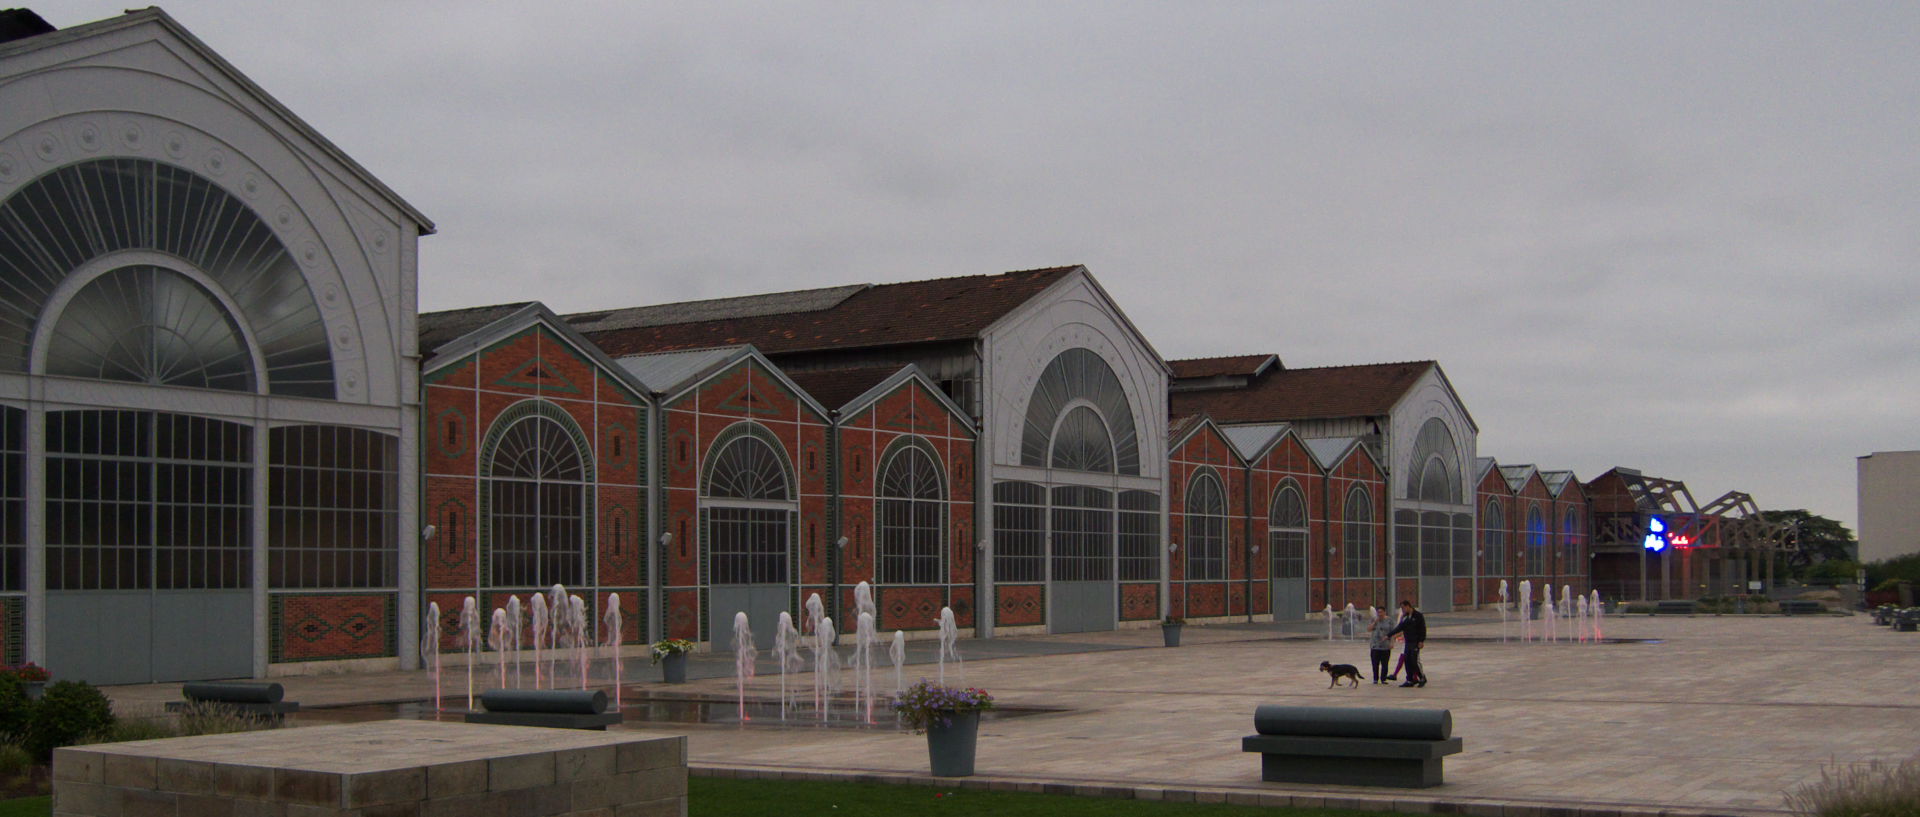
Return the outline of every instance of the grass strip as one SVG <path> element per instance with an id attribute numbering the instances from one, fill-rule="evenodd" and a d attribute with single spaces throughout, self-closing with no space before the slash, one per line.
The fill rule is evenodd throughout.
<path id="1" fill-rule="evenodd" d="M 51 813 L 51 796 L 39 796 L 0 801 L 0 817 L 48 817 Z"/>
<path id="2" fill-rule="evenodd" d="M 883 817 L 928 815 L 1018 817 L 1079 817 L 1087 814 L 1102 817 L 1405 817 L 1391 813 L 1330 809 L 1261 807 L 1210 803 L 1190 803 L 979 790 L 948 787 L 841 782 L 691 777 L 689 783 L 688 817 L 723 817 L 792 814 L 829 815 L 833 817 Z"/>

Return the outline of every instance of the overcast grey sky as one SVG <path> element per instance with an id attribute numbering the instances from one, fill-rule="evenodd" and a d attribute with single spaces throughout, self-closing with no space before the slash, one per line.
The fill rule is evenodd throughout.
<path id="1" fill-rule="evenodd" d="M 1920 3 L 706 3 L 242 2 L 175 0 L 169 12 L 439 224 L 421 244 L 422 309 L 533 299 L 562 312 L 856 282 L 886 282 L 1078 263 L 1088 266 L 1167 359 L 1272 351 L 1293 367 L 1437 358 L 1479 423 L 1481 455 L 1595 476 L 1616 464 L 1686 481 L 1700 502 L 1739 488 L 1767 507 L 1803 507 L 1854 524 L 1856 455 L 1918 447 L 1920 198 Z M 59 27 L 119 14 L 124 1 L 83 0 L 38 8 Z"/>

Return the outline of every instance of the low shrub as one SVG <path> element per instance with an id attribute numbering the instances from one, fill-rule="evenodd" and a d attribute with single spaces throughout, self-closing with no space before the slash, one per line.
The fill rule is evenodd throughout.
<path id="1" fill-rule="evenodd" d="M 35 702 L 28 697 L 23 683 L 17 676 L 10 674 L 0 674 L 0 742 L 18 744 L 23 740 L 27 725 Z"/>
<path id="2" fill-rule="evenodd" d="M 1823 768 L 1820 780 L 1798 786 L 1787 794 L 1789 808 L 1806 817 L 1920 817 L 1920 758 L 1899 763 L 1875 762 Z"/>
<path id="3" fill-rule="evenodd" d="M 178 737 L 181 733 L 165 719 L 116 718 L 113 724 L 102 730 L 82 737 L 77 743 L 89 744 L 110 743 Z"/>
<path id="4" fill-rule="evenodd" d="M 16 744 L 0 744 L 0 778 L 11 778 L 26 772 L 33 764 L 33 759 L 26 750 Z"/>
<path id="5" fill-rule="evenodd" d="M 201 702 L 190 702 L 179 714 L 178 733 L 183 736 L 244 732 L 275 728 L 276 723 L 273 719 L 241 713 L 230 707 Z"/>
<path id="6" fill-rule="evenodd" d="M 48 686 L 40 701 L 31 707 L 21 744 L 35 759 L 44 762 L 50 759 L 55 748 L 72 744 L 90 735 L 105 731 L 115 720 L 109 700 L 100 690 L 85 682 L 61 681 Z"/>

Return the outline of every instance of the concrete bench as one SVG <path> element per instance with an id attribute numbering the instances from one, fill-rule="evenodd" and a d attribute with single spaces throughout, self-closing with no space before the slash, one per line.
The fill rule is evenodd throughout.
<path id="1" fill-rule="evenodd" d="M 622 723 L 623 715 L 618 712 L 607 712 L 607 694 L 599 690 L 554 690 L 494 689 L 482 693 L 480 703 L 485 711 L 468 713 L 464 718 L 467 723 L 572 729 L 605 730 L 607 726 Z"/>
<path id="2" fill-rule="evenodd" d="M 1697 613 L 1697 603 L 1692 600 L 1663 600 L 1656 603 L 1652 615 L 1692 615 Z"/>
<path id="3" fill-rule="evenodd" d="M 1778 603 L 1782 615 L 1821 615 L 1827 612 L 1826 607 L 1818 601 L 1808 600 L 1784 600 Z"/>
<path id="4" fill-rule="evenodd" d="M 166 706 L 168 712 L 198 712 L 229 713 L 277 720 L 300 709 L 299 702 L 283 701 L 284 689 L 281 684 L 269 682 L 190 682 L 182 685 L 182 701 L 169 702 Z"/>
<path id="5" fill-rule="evenodd" d="M 1262 781 L 1274 782 L 1425 788 L 1443 784 L 1442 757 L 1463 751 L 1463 739 L 1451 736 L 1450 710 L 1261 705 L 1254 715 L 1256 734 L 1242 738 L 1243 752 L 1260 752 Z"/>

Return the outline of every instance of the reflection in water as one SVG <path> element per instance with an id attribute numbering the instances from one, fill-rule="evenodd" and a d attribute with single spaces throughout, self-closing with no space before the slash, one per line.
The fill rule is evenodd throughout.
<path id="1" fill-rule="evenodd" d="M 790 708 L 783 722 L 778 700 L 747 700 L 745 706 L 746 723 L 740 719 L 740 704 L 735 698 L 706 699 L 682 695 L 673 697 L 650 695 L 647 689 L 630 686 L 624 690 L 622 713 L 629 724 L 731 725 L 749 728 L 822 728 L 897 731 L 902 729 L 893 717 L 876 717 L 877 724 L 863 723 L 858 702 L 852 697 L 831 699 L 827 718 L 823 721 L 810 707 Z M 435 711 L 430 701 L 305 708 L 288 718 L 295 725 L 314 725 L 404 719 L 462 722 L 465 713 L 460 710 Z M 1065 710 L 1003 706 L 983 713 L 983 721 L 1034 715 Z"/>

